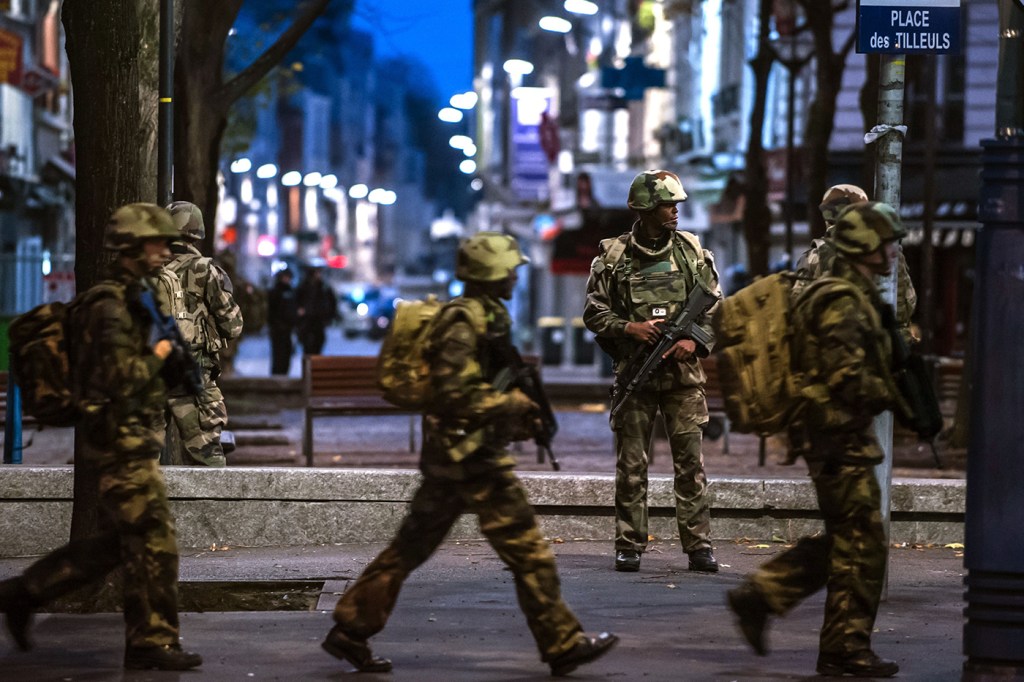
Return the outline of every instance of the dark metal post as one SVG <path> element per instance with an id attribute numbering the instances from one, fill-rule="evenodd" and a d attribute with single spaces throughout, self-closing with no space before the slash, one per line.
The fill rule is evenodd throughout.
<path id="1" fill-rule="evenodd" d="M 1024 508 L 1020 496 L 1024 481 L 1024 419 L 1024 362 L 1020 348 L 1024 331 L 1024 102 L 1024 8 L 1019 0 L 999 0 L 1000 38 L 997 84 L 996 139 L 984 140 L 979 215 L 982 225 L 977 242 L 971 352 L 972 407 L 968 456 L 965 534 L 965 576 L 964 680 L 1017 679 L 1024 676 Z"/>
<path id="2" fill-rule="evenodd" d="M 158 158 L 157 181 L 157 203 L 162 206 L 169 204 L 172 198 L 173 182 L 173 89 L 174 57 L 174 0 L 160 0 L 159 94 L 158 121 Z"/>

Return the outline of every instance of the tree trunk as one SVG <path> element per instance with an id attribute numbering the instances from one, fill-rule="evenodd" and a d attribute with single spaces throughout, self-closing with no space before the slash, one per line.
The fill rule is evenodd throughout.
<path id="1" fill-rule="evenodd" d="M 61 17 L 66 31 L 66 48 L 74 91 L 74 128 L 76 151 L 76 285 L 81 292 L 95 283 L 110 257 L 103 247 L 103 234 L 108 218 L 116 208 L 127 203 L 156 199 L 155 142 L 157 97 L 156 60 L 158 29 L 153 3 L 142 0 L 64 0 Z M 71 535 L 74 539 L 92 534 L 99 527 L 98 474 L 82 463 L 78 437 L 76 433 L 74 496 Z"/>
<path id="2" fill-rule="evenodd" d="M 768 183 L 762 138 L 766 114 L 767 91 L 770 73 L 774 58 L 768 47 L 768 40 L 773 0 L 761 0 L 759 12 L 760 33 L 758 54 L 749 63 L 755 77 L 754 100 L 750 116 L 750 137 L 745 158 L 746 163 L 745 180 L 745 204 L 743 212 L 743 227 L 748 253 L 749 274 L 754 277 L 769 274 L 770 231 L 772 216 L 767 200 Z"/>

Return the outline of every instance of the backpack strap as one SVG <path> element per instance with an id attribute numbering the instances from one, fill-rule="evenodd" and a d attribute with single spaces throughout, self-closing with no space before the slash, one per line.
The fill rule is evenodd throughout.
<path id="1" fill-rule="evenodd" d="M 482 303 L 478 300 L 473 298 L 459 297 L 447 303 L 438 314 L 437 322 L 444 320 L 449 324 L 457 315 L 461 316 L 469 322 L 478 336 L 483 336 L 487 332 L 488 322 L 486 312 Z"/>

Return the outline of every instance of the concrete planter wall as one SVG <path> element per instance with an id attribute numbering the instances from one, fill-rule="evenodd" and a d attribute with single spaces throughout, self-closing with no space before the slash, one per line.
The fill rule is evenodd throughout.
<path id="1" fill-rule="evenodd" d="M 238 546 L 275 546 L 386 541 L 397 528 L 420 478 L 417 472 L 406 470 L 271 468 L 231 468 L 216 470 L 169 466 L 165 473 L 181 547 Z M 713 537 L 723 540 L 739 538 L 791 540 L 821 527 L 810 479 L 711 478 L 710 483 Z M 0 466 L 0 557 L 42 554 L 66 542 L 70 526 L 73 468 Z M 566 539 L 612 539 L 614 475 L 556 474 L 525 472 L 521 474 L 546 535 Z M 892 542 L 927 543 L 963 542 L 964 480 L 896 479 L 892 485 Z M 659 475 L 650 479 L 651 534 L 661 538 L 676 538 L 671 476 Z M 453 530 L 452 539 L 480 538 L 474 518 L 466 517 Z"/>

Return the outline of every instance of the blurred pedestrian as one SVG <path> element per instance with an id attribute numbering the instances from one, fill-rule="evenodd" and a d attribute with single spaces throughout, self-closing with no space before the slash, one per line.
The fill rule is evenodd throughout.
<path id="1" fill-rule="evenodd" d="M 171 341 L 151 339 L 151 319 L 139 299 L 149 281 L 171 255 L 167 243 L 179 235 L 170 216 L 164 209 L 152 204 L 130 204 L 115 211 L 106 227 L 104 245 L 117 255 L 102 281 L 90 289 L 69 313 L 73 393 L 85 408 L 77 432 L 81 439 L 81 460 L 76 454 L 76 465 L 96 470 L 99 479 L 100 529 L 96 535 L 72 541 L 29 566 L 22 575 L 0 582 L 0 610 L 4 611 L 8 630 L 21 650 L 31 649 L 29 630 L 33 613 L 54 600 L 82 586 L 99 581 L 117 566 L 124 566 L 125 668 L 134 669 L 186 670 L 201 665 L 202 657 L 180 648 L 177 603 L 178 555 L 174 524 L 158 459 L 165 435 L 160 423 L 167 399 L 164 374 L 171 365 L 164 363 L 172 351 Z"/>
<path id="2" fill-rule="evenodd" d="M 875 283 L 877 277 L 890 275 L 897 262 L 898 240 L 906 234 L 889 206 L 873 202 L 854 203 L 839 215 L 831 236 L 837 254 L 827 275 L 810 284 L 793 310 L 793 369 L 804 377 L 806 401 L 802 423 L 809 446 L 804 453 L 824 520 L 825 533 L 800 539 L 796 545 L 773 558 L 728 594 L 728 605 L 736 615 L 743 635 L 759 655 L 767 654 L 765 635 L 770 615 L 784 615 L 807 597 L 826 587 L 825 615 L 819 638 L 818 673 L 831 676 L 890 677 L 899 671 L 897 663 L 878 657 L 871 648 L 871 638 L 883 585 L 888 549 L 881 515 L 881 491 L 873 468 L 885 457 L 874 433 L 873 416 L 899 405 L 900 398 L 891 369 L 892 353 L 889 333 L 883 324 L 885 304 Z"/>
<path id="3" fill-rule="evenodd" d="M 333 290 L 324 282 L 321 267 L 309 267 L 298 287 L 296 294 L 298 336 L 304 355 L 321 355 L 325 341 L 327 326 L 339 318 L 337 298 Z"/>
<path id="4" fill-rule="evenodd" d="M 297 311 L 295 290 L 292 286 L 293 275 L 290 269 L 284 269 L 277 272 L 274 279 L 274 284 L 267 297 L 268 303 L 268 323 L 272 357 L 271 368 L 271 375 L 288 375 L 294 349 L 293 336 L 296 324 Z"/>
<path id="5" fill-rule="evenodd" d="M 177 429 L 184 451 L 184 457 L 176 458 L 185 464 L 221 467 L 227 464 L 221 436 L 228 419 L 225 399 L 216 381 L 221 372 L 219 353 L 228 342 L 241 336 L 243 325 L 242 313 L 232 294 L 232 284 L 226 273 L 209 257 L 203 256 L 197 247 L 205 238 L 205 227 L 201 210 L 191 202 L 177 201 L 167 207 L 181 236 L 171 244 L 172 258 L 165 267 L 179 277 L 184 301 L 183 312 L 178 314 L 176 320 L 184 338 L 202 371 L 203 389 L 199 395 L 193 395 L 181 389 L 170 389 L 168 404 L 172 423 Z"/>
<path id="6" fill-rule="evenodd" d="M 389 545 L 344 593 L 332 614 L 336 623 L 321 646 L 362 671 L 390 671 L 391 661 L 374 656 L 367 640 L 385 627 L 406 577 L 433 554 L 464 511 L 477 515 L 482 533 L 512 572 L 519 603 L 542 657 L 554 675 L 563 675 L 605 654 L 618 640 L 613 634 L 587 636 L 561 597 L 559 579 L 553 553 L 536 524 L 534 511 L 513 469 L 515 461 L 506 449 L 509 442 L 533 437 L 538 406 L 517 389 L 501 393 L 492 385 L 508 353 L 501 350 L 511 344 L 511 318 L 502 300 L 511 300 L 518 266 L 528 262 L 513 237 L 484 231 L 466 240 L 459 248 L 456 276 L 465 283 L 465 295 L 444 306 L 428 340 L 425 355 L 429 363 L 432 400 L 423 420 L 424 440 L 419 467 L 424 477 L 398 532 Z"/>
<path id="7" fill-rule="evenodd" d="M 710 537 L 710 515 L 702 451 L 702 429 L 709 419 L 703 386 L 707 380 L 698 358 L 707 356 L 712 348 L 690 338 L 682 338 L 671 350 L 669 359 L 643 389 L 628 397 L 611 425 L 615 437 L 616 461 L 614 566 L 617 571 L 638 571 L 649 538 L 647 502 L 649 451 L 655 420 L 659 410 L 665 420 L 675 472 L 674 485 L 677 527 L 690 570 L 718 572 Z M 630 231 L 600 243 L 600 255 L 593 260 L 584 313 L 585 324 L 615 363 L 615 373 L 620 372 L 637 349 L 657 341 L 661 333 L 656 324 L 676 315 L 700 276 L 717 294 L 719 287 L 712 254 L 703 248 L 695 234 L 677 230 L 677 203 L 688 198 L 676 174 L 662 170 L 651 170 L 638 174 L 629 188 L 628 206 L 639 214 Z M 714 337 L 707 319 L 698 320 L 709 339 Z"/>

